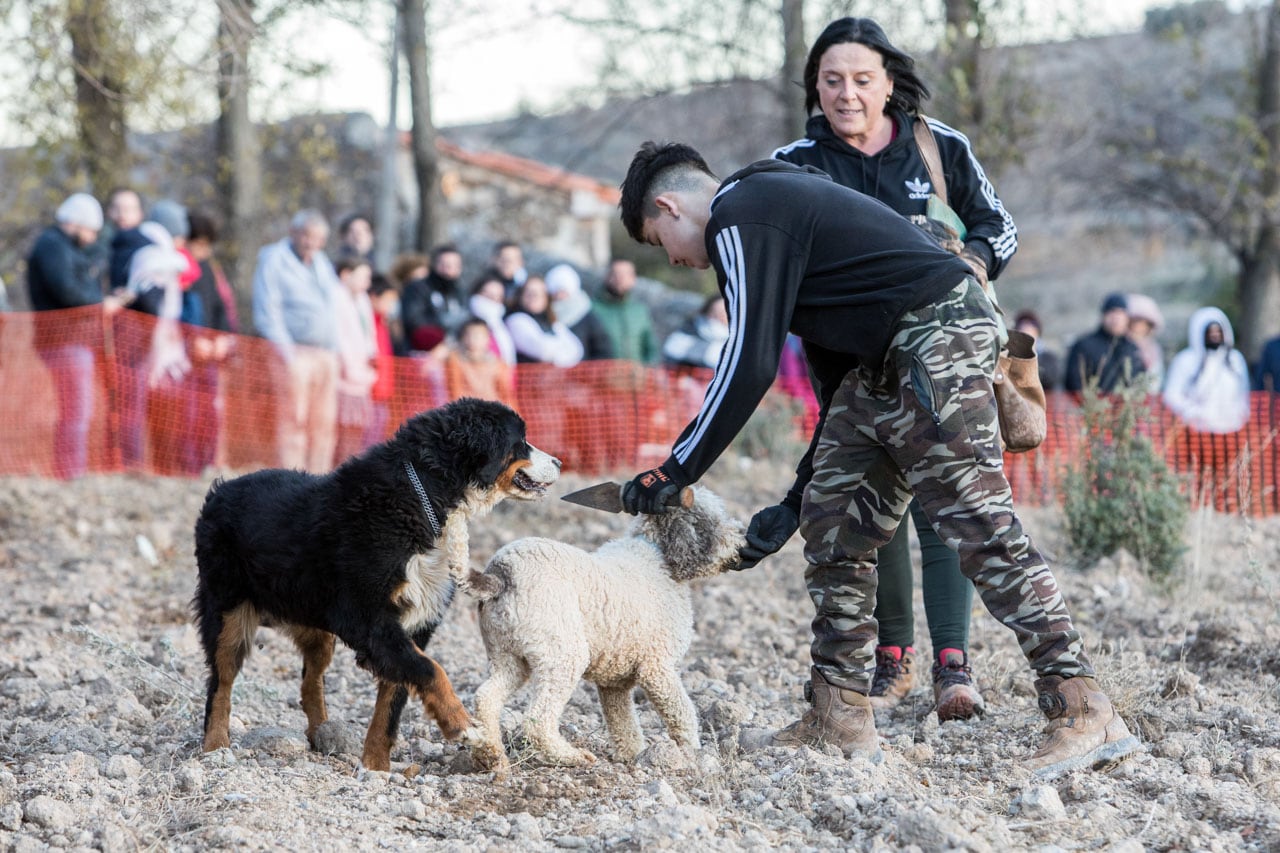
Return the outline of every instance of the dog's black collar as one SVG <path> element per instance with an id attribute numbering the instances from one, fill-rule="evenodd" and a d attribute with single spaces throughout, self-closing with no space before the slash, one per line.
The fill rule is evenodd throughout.
<path id="1" fill-rule="evenodd" d="M 435 537 L 440 538 L 442 531 L 438 519 L 415 469 L 409 461 L 405 460 L 404 465 L 413 487 L 419 498 Z"/>

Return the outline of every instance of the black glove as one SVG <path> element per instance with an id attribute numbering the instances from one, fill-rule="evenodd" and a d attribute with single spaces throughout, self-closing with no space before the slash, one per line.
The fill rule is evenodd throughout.
<path id="1" fill-rule="evenodd" d="M 638 513 L 651 514 L 664 514 L 670 512 L 678 502 L 681 488 L 661 466 L 642 473 L 623 486 L 621 497 L 624 511 L 634 515 Z"/>
<path id="2" fill-rule="evenodd" d="M 739 570 L 754 567 L 763 558 L 780 550 L 799 527 L 799 514 L 789 506 L 780 504 L 764 508 L 753 516 L 745 535 L 747 544 L 740 549 L 740 562 L 735 568 Z"/>

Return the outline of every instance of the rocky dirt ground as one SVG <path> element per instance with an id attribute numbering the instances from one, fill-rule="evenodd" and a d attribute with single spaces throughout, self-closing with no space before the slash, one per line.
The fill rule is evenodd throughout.
<path id="1" fill-rule="evenodd" d="M 1100 672 L 1100 679 L 1144 745 L 1143 754 L 1108 773 L 1079 772 L 1047 784 L 1033 780 L 1017 761 L 1041 740 L 1031 681 L 1011 635 L 983 612 L 974 614 L 973 653 L 989 713 L 979 721 L 937 724 L 927 684 L 878 723 L 887 756 L 880 766 L 813 751 L 741 752 L 734 737 L 740 728 L 782 726 L 801 712 L 810 614 L 798 541 L 752 571 L 709 579 L 694 589 L 697 638 L 686 663 L 685 682 L 699 708 L 706 746 L 690 757 L 673 747 L 648 705 L 640 704 L 649 747 L 633 765 L 613 762 L 593 689 L 580 687 L 562 721 L 567 734 L 602 758 L 586 770 L 541 766 L 516 748 L 516 770 L 503 782 L 473 768 L 465 748 L 440 742 L 439 732 L 410 705 L 389 774 L 362 771 L 357 756 L 374 697 L 371 681 L 341 648 L 327 679 L 331 722 L 323 728 L 325 753 L 308 750 L 298 698 L 300 660 L 289 643 L 265 628 L 235 692 L 231 750 L 200 752 L 204 665 L 187 612 L 195 575 L 190 532 L 207 482 L 94 476 L 72 484 L 18 478 L 0 481 L 0 850 L 431 849 L 465 850 L 634 849 L 1100 850 L 1280 850 L 1280 568 L 1280 521 L 1197 514 L 1188 528 L 1188 567 L 1169 585 L 1150 582 L 1123 553 L 1090 568 L 1072 565 L 1056 511 L 1024 510 L 1027 526 L 1050 554 Z M 533 533 L 591 546 L 622 531 L 629 520 L 574 507 L 553 498 L 589 481 L 568 475 L 546 502 L 504 506 L 472 528 L 472 560 L 480 566 L 502 542 Z M 466 704 L 487 672 L 471 603 L 459 600 L 431 646 Z M 724 461 L 706 480 L 744 520 L 789 483 L 786 469 Z M 519 694 L 503 723 L 516 732 L 526 694 Z"/>

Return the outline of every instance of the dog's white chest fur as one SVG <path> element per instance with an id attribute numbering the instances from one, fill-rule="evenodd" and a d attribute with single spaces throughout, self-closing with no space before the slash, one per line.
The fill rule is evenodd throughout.
<path id="1" fill-rule="evenodd" d="M 469 503 L 449 513 L 435 548 L 429 552 L 412 556 L 405 565 L 406 583 L 397 597 L 404 609 L 399 620 L 409 633 L 423 626 L 439 622 L 451 600 L 458 580 L 467 571 L 469 539 L 466 525 L 468 516 L 474 514 Z"/>
<path id="2" fill-rule="evenodd" d="M 398 598 L 404 609 L 400 618 L 401 625 L 410 633 L 425 625 L 439 622 L 453 595 L 454 582 L 448 570 L 446 557 L 443 552 L 436 550 L 423 554 L 413 555 L 406 564 L 406 584 L 400 591 Z"/>

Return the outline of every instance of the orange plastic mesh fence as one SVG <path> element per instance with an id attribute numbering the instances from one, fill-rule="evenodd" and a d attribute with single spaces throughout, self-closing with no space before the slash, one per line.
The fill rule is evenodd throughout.
<path id="1" fill-rule="evenodd" d="M 283 465 L 279 426 L 286 409 L 285 372 L 274 348 L 263 339 L 238 336 L 225 358 L 192 361 L 170 372 L 157 369 L 155 354 L 163 345 L 153 317 L 128 310 L 106 319 L 98 307 L 54 312 L 0 314 L 0 475 L 72 476 L 78 473 L 132 470 L 157 474 L 196 475 L 210 465 L 240 470 Z M 562 459 L 567 471 L 627 473 L 663 462 L 679 432 L 699 408 L 710 372 L 644 367 L 626 361 L 589 362 L 570 369 L 522 364 L 515 373 L 513 406 L 527 419 L 530 442 Z M 1198 500 L 1223 511 L 1268 514 L 1280 511 L 1280 465 L 1275 446 L 1280 396 L 1256 392 L 1250 422 L 1238 434 L 1214 435 L 1190 431 L 1153 397 L 1149 435 Z M 390 396 L 356 419 L 339 412 L 337 457 L 390 435 L 406 417 L 449 400 L 443 366 L 418 358 L 397 358 Z M 1006 455 L 1006 472 L 1019 504 L 1056 503 L 1064 466 L 1082 454 L 1081 413 L 1070 396 L 1050 394 L 1048 439 L 1036 453 Z M 816 423 L 816 407 L 806 385 L 779 382 L 771 393 L 786 402 L 770 408 L 785 415 L 774 424 L 795 430 L 800 447 Z M 196 355 L 195 339 L 209 332 L 186 327 L 181 330 L 188 356 Z"/>

